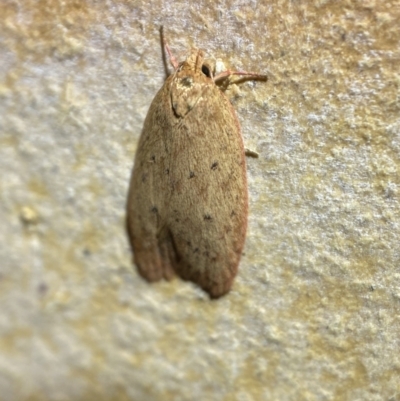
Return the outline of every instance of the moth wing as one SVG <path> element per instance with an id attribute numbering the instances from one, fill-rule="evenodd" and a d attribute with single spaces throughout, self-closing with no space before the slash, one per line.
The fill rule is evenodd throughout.
<path id="1" fill-rule="evenodd" d="M 134 260 L 141 275 L 150 281 L 173 277 L 175 272 L 182 278 L 196 283 L 215 299 L 228 292 L 236 275 L 246 234 L 248 201 L 244 150 L 239 123 L 232 105 L 222 92 L 213 84 L 204 87 L 204 91 L 193 107 L 184 107 L 180 118 L 171 110 L 170 83 L 174 78 L 170 77 L 156 96 L 147 115 L 137 151 L 128 200 L 128 227 L 134 252 Z"/>
<path id="2" fill-rule="evenodd" d="M 168 188 L 166 182 L 168 171 L 167 164 L 168 156 L 166 152 L 165 144 L 162 140 L 166 127 L 161 123 L 166 120 L 163 116 L 165 112 L 166 82 L 154 99 L 147 114 L 136 154 L 134 167 L 131 179 L 127 206 L 128 216 L 127 223 L 134 254 L 134 261 L 140 274 L 149 281 L 157 281 L 163 278 L 169 279 L 173 277 L 174 273 L 171 261 L 172 248 L 168 241 L 168 232 L 165 219 L 165 203 L 168 197 Z"/>
<path id="3" fill-rule="evenodd" d="M 171 196 L 167 206 L 167 222 L 176 258 L 173 262 L 175 270 L 182 278 L 195 282 L 213 297 L 218 297 L 229 291 L 237 271 L 245 238 L 247 223 L 248 200 L 244 149 L 239 123 L 232 105 L 222 92 L 214 85 L 210 85 L 196 105 L 183 119 L 175 129 L 174 136 L 166 138 L 170 152 L 170 172 L 172 185 Z"/>

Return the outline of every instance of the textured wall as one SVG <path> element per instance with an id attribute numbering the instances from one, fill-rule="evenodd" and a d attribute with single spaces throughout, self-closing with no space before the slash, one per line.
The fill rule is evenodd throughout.
<path id="1" fill-rule="evenodd" d="M 8 401 L 131 400 L 281 400 L 400 400 L 400 180 L 398 171 L 400 167 L 400 1 L 235 1 L 209 2 L 159 1 L 8 0 L 0 2 L 0 346 L 0 399 Z M 163 23 L 173 52 L 181 59 L 192 44 L 206 49 L 210 57 L 221 58 L 227 67 L 268 73 L 269 82 L 250 82 L 231 87 L 228 93 L 241 120 L 246 146 L 259 152 L 260 159 L 248 159 L 250 209 L 248 239 L 232 293 L 214 302 L 193 284 L 177 280 L 149 285 L 139 277 L 131 262 L 131 252 L 125 229 L 125 202 L 135 149 L 146 112 L 164 77 L 157 27 Z"/>

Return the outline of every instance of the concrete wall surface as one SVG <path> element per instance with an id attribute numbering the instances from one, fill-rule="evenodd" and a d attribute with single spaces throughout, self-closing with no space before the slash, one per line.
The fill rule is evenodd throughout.
<path id="1" fill-rule="evenodd" d="M 0 7 L 0 401 L 177 400 L 300 401 L 400 401 L 400 1 L 357 0 L 279 1 L 224 0 L 218 1 L 2 0 Z M 259 159 L 247 158 L 250 201 L 248 234 L 239 272 L 230 294 L 213 301 L 194 284 L 177 279 L 150 284 L 141 278 L 135 268 L 125 227 L 127 191 L 135 152 L 148 106 L 165 79 L 158 29 L 163 24 L 171 49 L 180 60 L 193 45 L 205 49 L 210 59 L 222 61 L 226 68 L 267 73 L 269 81 L 232 84 L 226 92 L 238 114 L 246 146 L 259 153 Z"/>

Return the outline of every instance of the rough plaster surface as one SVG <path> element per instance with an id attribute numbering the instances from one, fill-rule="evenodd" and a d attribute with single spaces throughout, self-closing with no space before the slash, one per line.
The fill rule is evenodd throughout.
<path id="1" fill-rule="evenodd" d="M 0 2 L 0 297 L 0 397 L 1 401 L 140 400 L 400 400 L 400 178 L 400 23 L 400 1 L 221 1 L 117 1 L 7 0 Z M 124 224 L 126 195 L 135 149 L 147 109 L 164 76 L 158 33 L 158 25 L 164 24 L 173 51 L 180 58 L 192 44 L 205 48 L 211 57 L 221 58 L 227 67 L 268 73 L 270 82 L 245 83 L 228 91 L 241 120 L 246 146 L 259 152 L 260 159 L 249 159 L 250 221 L 245 253 L 231 294 L 214 302 L 194 285 L 178 280 L 149 285 L 134 270 Z"/>

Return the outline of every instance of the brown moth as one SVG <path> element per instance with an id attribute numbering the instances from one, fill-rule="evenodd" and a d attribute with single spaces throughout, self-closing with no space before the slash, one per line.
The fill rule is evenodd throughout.
<path id="1" fill-rule="evenodd" d="M 210 64 L 205 60 L 203 50 L 193 49 L 185 61 L 178 64 L 164 41 L 174 71 L 168 78 L 153 100 L 145 120 L 136 155 L 130 186 L 128 201 L 128 229 L 134 254 L 134 260 L 140 274 L 150 282 L 157 281 L 163 278 L 169 280 L 176 274 L 197 284 L 213 298 L 218 298 L 229 291 L 237 271 L 246 235 L 248 208 L 248 196 L 246 174 L 245 152 L 238 119 L 231 104 L 215 82 L 233 75 L 242 75 L 255 79 L 265 79 L 265 76 L 244 72 L 225 71 L 214 77 Z"/>

